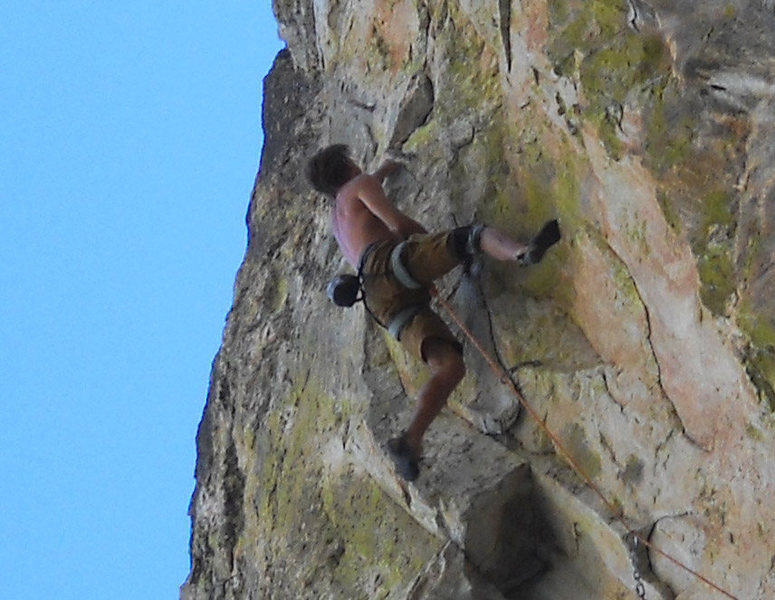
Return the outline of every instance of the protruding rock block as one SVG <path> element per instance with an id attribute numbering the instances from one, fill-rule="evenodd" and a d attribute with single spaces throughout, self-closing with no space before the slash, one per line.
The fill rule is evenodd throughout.
<path id="1" fill-rule="evenodd" d="M 427 437 L 420 477 L 411 485 L 396 477 L 389 459 L 382 450 L 385 442 L 365 426 L 358 429 L 353 439 L 353 450 L 358 460 L 429 532 L 451 541 L 464 552 L 472 572 L 504 590 L 513 589 L 537 574 L 542 567 L 535 554 L 536 546 L 530 470 L 526 462 L 490 438 L 477 433 L 464 422 L 452 416 L 439 417 Z"/>

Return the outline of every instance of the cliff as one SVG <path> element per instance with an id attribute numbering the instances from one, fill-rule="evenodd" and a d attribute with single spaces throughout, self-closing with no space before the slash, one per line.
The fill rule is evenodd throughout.
<path id="1" fill-rule="evenodd" d="M 770 0 L 433 0 L 273 0 L 282 36 L 287 43 L 264 82 L 265 147 L 248 214 L 248 241 L 197 438 L 196 488 L 192 500 L 191 569 L 182 598 L 635 599 L 638 580 L 645 598 L 692 600 L 726 597 L 697 574 L 741 600 L 775 598 L 775 336 L 775 4 Z M 358 308 L 340 310 L 324 297 L 327 280 L 346 268 L 329 233 L 328 202 L 313 192 L 302 177 L 305 161 L 316 149 L 336 141 L 350 144 L 358 161 L 372 169 L 388 153 L 407 166 L 385 186 L 400 208 L 434 229 L 483 220 L 526 240 L 549 218 L 558 217 L 565 238 L 539 265 L 521 269 L 487 262 L 478 279 L 452 273 L 440 287 L 476 334 L 511 374 L 535 412 L 557 438 L 549 437 L 467 342 L 468 375 L 427 437 L 422 474 L 413 485 L 397 480 L 381 447 L 408 421 L 423 372 Z M 558 442 L 610 502 L 606 505 L 573 468 Z M 630 527 L 653 546 L 633 546 L 624 537 Z"/>

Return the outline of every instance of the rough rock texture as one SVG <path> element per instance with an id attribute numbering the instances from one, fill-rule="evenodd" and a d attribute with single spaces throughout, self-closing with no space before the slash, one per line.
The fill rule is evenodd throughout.
<path id="1" fill-rule="evenodd" d="M 540 265 L 524 269 L 486 263 L 479 280 L 449 275 L 442 288 L 484 343 L 513 374 L 531 405 L 630 525 L 655 545 L 741 600 L 775 598 L 775 270 L 775 3 L 770 0 L 432 0 L 275 0 L 274 7 L 287 46 L 265 80 L 265 146 L 248 216 L 249 238 L 197 439 L 199 451 L 192 504 L 191 572 L 181 594 L 187 599 L 224 598 L 559 599 L 636 597 L 634 573 L 642 575 L 646 598 L 693 600 L 725 597 L 656 551 L 626 544 L 624 527 L 572 469 L 568 461 L 467 344 L 468 376 L 428 435 L 422 475 L 412 486 L 396 480 L 381 447 L 408 420 L 423 371 L 358 309 L 341 310 L 324 299 L 325 282 L 345 267 L 330 236 L 326 200 L 313 193 L 301 177 L 306 157 L 323 145 L 345 140 L 368 169 L 390 152 L 407 165 L 386 187 L 401 208 L 435 229 L 480 219 L 527 238 L 548 218 L 558 217 L 565 237 Z"/>

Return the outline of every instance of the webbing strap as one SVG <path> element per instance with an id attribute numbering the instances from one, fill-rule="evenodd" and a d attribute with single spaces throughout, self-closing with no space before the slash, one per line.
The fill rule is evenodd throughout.
<path id="1" fill-rule="evenodd" d="M 400 283 L 406 288 L 414 290 L 420 289 L 424 286 L 413 278 L 406 267 L 403 263 L 401 257 L 402 252 L 407 242 L 404 240 L 395 246 L 391 252 L 390 259 L 390 263 L 393 274 Z"/>
<path id="2" fill-rule="evenodd" d="M 412 318 L 424 308 L 425 304 L 421 304 L 407 307 L 392 317 L 387 327 L 390 334 L 398 341 L 400 341 L 400 336 L 403 329 Z"/>

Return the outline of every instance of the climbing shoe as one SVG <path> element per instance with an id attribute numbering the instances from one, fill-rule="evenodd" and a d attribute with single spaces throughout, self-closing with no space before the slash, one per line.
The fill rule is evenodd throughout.
<path id="1" fill-rule="evenodd" d="M 397 473 L 404 479 L 408 481 L 413 481 L 419 476 L 419 470 L 418 459 L 414 454 L 403 436 L 402 437 L 394 438 L 388 441 L 386 447 L 389 455 L 395 466 Z"/>
<path id="2" fill-rule="evenodd" d="M 517 257 L 518 262 L 524 266 L 536 264 L 540 262 L 547 250 L 561 239 L 561 234 L 557 220 L 551 220 L 546 223 L 531 242 L 528 250 Z"/>

